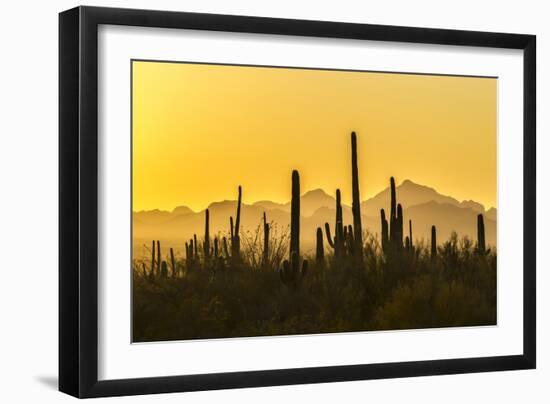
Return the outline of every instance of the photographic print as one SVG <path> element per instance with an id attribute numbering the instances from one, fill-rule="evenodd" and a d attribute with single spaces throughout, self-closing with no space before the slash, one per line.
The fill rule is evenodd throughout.
<path id="1" fill-rule="evenodd" d="M 132 160 L 132 341 L 144 342 L 454 327 L 488 326 L 497 324 L 497 78 L 283 67 L 211 64 L 146 60 L 131 61 Z"/>

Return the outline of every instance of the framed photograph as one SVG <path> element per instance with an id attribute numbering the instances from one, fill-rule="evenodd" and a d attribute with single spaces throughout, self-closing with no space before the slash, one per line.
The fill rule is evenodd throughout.
<path id="1" fill-rule="evenodd" d="M 79 398 L 478 372 L 536 368 L 535 123 L 535 35 L 526 35 L 174 12 L 80 7 L 59 14 L 60 146 L 60 257 L 59 390 Z"/>

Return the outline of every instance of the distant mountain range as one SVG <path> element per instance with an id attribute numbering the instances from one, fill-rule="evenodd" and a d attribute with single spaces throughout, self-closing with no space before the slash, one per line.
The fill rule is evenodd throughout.
<path id="1" fill-rule="evenodd" d="M 413 231 L 413 240 L 429 239 L 431 226 L 436 225 L 438 232 L 438 242 L 448 239 L 452 231 L 456 231 L 460 237 L 467 235 L 475 240 L 477 232 L 477 216 L 480 212 L 485 216 L 486 242 L 491 245 L 496 245 L 496 220 L 497 212 L 495 208 L 486 209 L 483 205 L 475 201 L 459 201 L 454 198 L 440 194 L 432 188 L 406 180 L 396 188 L 397 200 L 403 206 L 405 223 L 412 219 Z M 196 234 L 200 239 L 204 233 L 204 211 L 196 212 L 185 206 L 179 206 L 170 212 L 157 210 L 133 212 L 133 223 L 134 255 L 139 254 L 142 245 L 148 245 L 153 238 L 163 240 L 167 246 L 172 246 L 182 251 L 184 243 Z M 335 198 L 319 188 L 304 193 L 301 198 L 301 243 L 305 251 L 314 247 L 316 228 L 327 222 L 334 226 L 335 214 Z M 241 214 L 241 224 L 244 231 L 254 231 L 260 225 L 263 213 L 266 212 L 267 220 L 276 224 L 279 230 L 284 231 L 289 224 L 290 202 L 282 204 L 269 201 L 259 201 L 250 205 L 242 203 Z M 384 208 L 388 216 L 390 204 L 390 191 L 388 187 L 373 197 L 362 202 L 361 209 L 363 228 L 374 234 L 380 234 L 380 209 Z M 221 233 L 227 234 L 229 230 L 229 217 L 236 214 L 236 201 L 226 200 L 212 203 L 208 206 L 210 217 L 210 231 L 212 236 Z M 351 206 L 343 205 L 344 223 L 352 224 Z"/>

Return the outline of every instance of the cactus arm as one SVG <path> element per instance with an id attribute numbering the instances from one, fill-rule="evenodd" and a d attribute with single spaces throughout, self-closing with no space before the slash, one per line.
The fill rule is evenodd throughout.
<path id="1" fill-rule="evenodd" d="M 331 236 L 330 227 L 329 223 L 325 223 L 325 231 L 327 240 L 331 248 L 335 249 L 335 244 Z"/>

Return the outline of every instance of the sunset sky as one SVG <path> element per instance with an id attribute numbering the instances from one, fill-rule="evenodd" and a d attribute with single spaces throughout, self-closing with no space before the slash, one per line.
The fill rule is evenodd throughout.
<path id="1" fill-rule="evenodd" d="M 361 199 L 365 200 L 388 186 L 390 176 L 394 176 L 398 184 L 406 179 L 435 188 L 438 192 L 460 199 L 473 199 L 489 207 L 496 206 L 497 130 L 497 79 L 316 70 L 133 61 L 133 211 L 155 209 L 171 210 L 176 206 L 185 205 L 197 211 L 206 208 L 211 202 L 236 198 L 238 185 L 243 185 L 243 202 L 250 203 L 260 200 L 287 202 L 290 198 L 291 169 L 299 169 L 302 193 L 320 187 L 333 196 L 336 188 L 341 188 L 343 202 L 351 204 L 351 179 L 350 132 L 355 131 L 358 137 L 358 158 Z"/>

